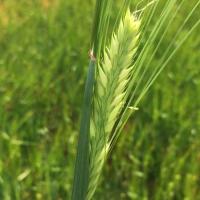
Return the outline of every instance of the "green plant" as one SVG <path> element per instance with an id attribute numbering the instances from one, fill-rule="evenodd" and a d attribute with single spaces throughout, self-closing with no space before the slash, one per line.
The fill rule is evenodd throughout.
<path id="1" fill-rule="evenodd" d="M 166 66 L 171 58 L 199 24 L 200 20 L 197 20 L 189 31 L 181 39 L 176 47 L 172 50 L 170 49 L 172 43 L 170 43 L 158 66 L 152 69 L 151 64 L 152 59 L 156 53 L 163 38 L 171 24 L 182 4 L 179 5 L 174 15 L 170 15 L 176 4 L 176 0 L 169 0 L 165 2 L 159 1 L 152 1 L 140 10 L 136 10 L 133 15 L 127 9 L 131 1 L 125 1 L 119 15 L 119 26 L 111 38 L 110 45 L 106 48 L 106 43 L 108 35 L 109 17 L 109 11 L 112 1 L 101 1 L 97 1 L 96 19 L 94 25 L 94 42 L 92 46 L 91 61 L 89 69 L 88 78 L 86 82 L 85 99 L 82 122 L 79 139 L 73 195 L 72 199 L 92 199 L 94 193 L 96 189 L 103 166 L 109 152 L 118 138 L 125 124 L 138 105 L 142 98 L 147 92 L 160 73 Z M 155 13 L 158 12 L 161 5 L 164 6 L 160 13 L 160 18 L 156 21 L 148 38 L 146 38 L 146 32 L 153 19 Z M 182 26 L 180 26 L 179 32 L 198 6 L 199 1 L 186 17 Z M 153 46 L 154 43 L 164 28 L 163 36 L 160 37 L 156 47 Z M 143 12 L 147 7 L 151 7 L 147 11 L 147 15 L 143 17 Z M 139 94 L 135 99 L 136 93 L 139 89 Z M 94 75 L 96 83 L 94 87 Z M 148 55 L 150 59 L 146 61 Z M 94 70 L 96 64 L 96 74 Z M 138 48 L 140 51 L 136 54 Z"/>
<path id="2" fill-rule="evenodd" d="M 135 18 L 128 9 L 124 17 L 121 21 L 119 27 L 112 37 L 110 46 L 104 50 L 103 61 L 97 64 L 97 72 L 94 99 L 94 105 L 93 114 L 91 118 L 90 129 L 90 152 L 89 175 L 89 183 L 87 197 L 86 199 L 91 199 L 97 186 L 98 181 L 102 170 L 103 165 L 109 151 L 111 143 L 110 138 L 112 138 L 111 132 L 117 120 L 119 115 L 125 104 L 129 95 L 127 92 L 128 88 L 128 83 L 133 74 L 132 74 L 134 66 L 133 59 L 136 53 L 138 44 L 139 34 L 140 20 Z"/>

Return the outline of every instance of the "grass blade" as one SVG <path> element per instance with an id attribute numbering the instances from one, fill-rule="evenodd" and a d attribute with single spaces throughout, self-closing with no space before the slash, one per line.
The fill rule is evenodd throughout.
<path id="1" fill-rule="evenodd" d="M 77 150 L 77 154 L 75 168 L 75 173 L 73 186 L 72 199 L 75 200 L 80 200 L 85 199 L 88 184 L 88 180 L 89 158 L 89 131 L 90 121 L 91 105 L 93 89 L 94 79 L 95 65 L 95 61 L 91 60 L 89 66 L 88 74 L 86 82 L 84 98 L 84 102 L 83 106 L 81 123 L 79 137 Z"/>

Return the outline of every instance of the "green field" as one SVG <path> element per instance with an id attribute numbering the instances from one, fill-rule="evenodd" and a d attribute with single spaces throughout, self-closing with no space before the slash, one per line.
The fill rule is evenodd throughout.
<path id="1" fill-rule="evenodd" d="M 0 2 L 0 200 L 62 200 L 70 199 L 73 177 L 74 164 L 82 103 L 88 62 L 88 55 L 95 0 L 18 0 L 5 0 Z M 139 109 L 129 121 L 122 133 L 105 166 L 101 182 L 96 192 L 95 199 L 102 200 L 200 200 L 200 36 L 200 25 L 195 30 L 173 57 L 140 104 Z M 171 27 L 152 63 L 152 67 L 159 62 L 160 56 L 165 51 L 167 46 L 188 12 L 198 0 L 186 1 L 175 22 Z M 191 27 L 191 23 L 200 18 L 198 10 L 180 33 L 180 39 Z"/>

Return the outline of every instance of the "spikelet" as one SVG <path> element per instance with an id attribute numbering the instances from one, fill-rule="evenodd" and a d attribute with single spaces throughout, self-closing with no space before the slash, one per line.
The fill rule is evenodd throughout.
<path id="1" fill-rule="evenodd" d="M 93 115 L 91 120 L 90 133 L 90 167 L 89 171 L 90 175 L 89 180 L 89 184 L 87 196 L 86 200 L 91 200 L 97 186 L 101 171 L 107 154 L 109 149 L 109 137 L 115 123 L 123 106 L 126 101 L 126 89 L 133 70 L 133 58 L 137 49 L 138 44 L 137 44 L 139 33 L 140 21 L 135 18 L 128 9 L 125 16 L 121 21 L 119 25 L 118 30 L 113 34 L 110 45 L 104 52 L 104 58 L 102 62 L 97 64 L 97 76 L 96 81 L 94 102 Z"/>

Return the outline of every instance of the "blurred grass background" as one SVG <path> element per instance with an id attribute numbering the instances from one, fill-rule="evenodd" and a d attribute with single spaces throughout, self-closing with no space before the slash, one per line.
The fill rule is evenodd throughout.
<path id="1" fill-rule="evenodd" d="M 87 70 L 89 45 L 94 4 L 94 0 L 83 1 L 79 0 L 37 0 L 33 1 L 21 0 L 0 0 L 0 7 L 0 199 L 5 200 L 41 200 L 45 199 L 52 200 L 70 199 L 71 187 L 80 114 L 82 102 L 84 82 Z M 96 199 L 130 199 L 145 200 L 149 199 L 156 200 L 200 200 L 200 70 L 200 39 L 199 34 L 200 28 L 199 26 L 176 54 L 143 100 L 138 110 L 126 126 L 120 139 L 110 157 L 105 168 L 102 180 L 96 195 Z M 188 10 L 195 4 L 197 0 L 187 1 L 177 18 L 177 23 L 173 24 L 159 51 L 154 58 L 153 65 L 156 65 L 166 48 Z M 190 29 L 191 25 L 189 22 L 181 34 Z M 197 11 L 191 20 L 200 19 Z"/>

